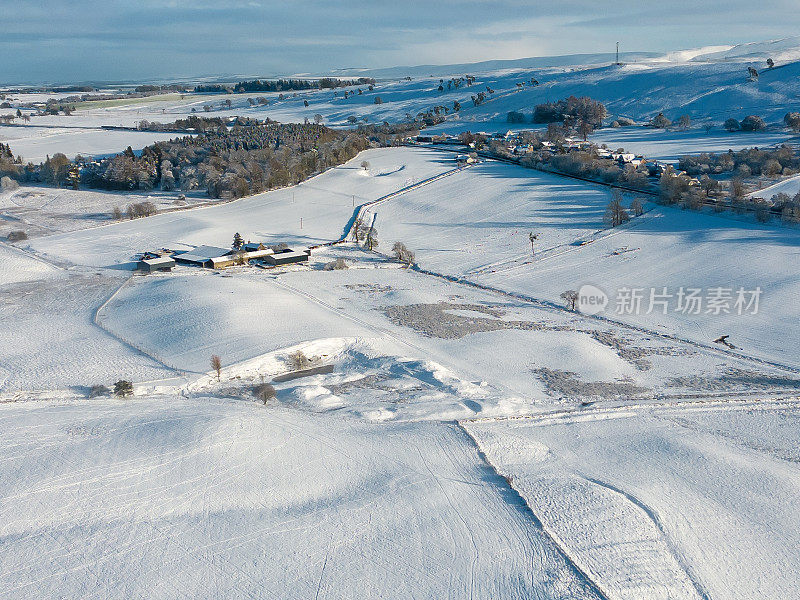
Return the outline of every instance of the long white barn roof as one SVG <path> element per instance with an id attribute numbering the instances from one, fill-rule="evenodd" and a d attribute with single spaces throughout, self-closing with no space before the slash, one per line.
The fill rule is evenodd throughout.
<path id="1" fill-rule="evenodd" d="M 229 249 L 202 245 L 204 246 L 199 246 L 187 252 L 175 255 L 175 258 L 184 261 L 204 263 L 212 258 L 217 258 L 228 254 L 231 252 Z"/>

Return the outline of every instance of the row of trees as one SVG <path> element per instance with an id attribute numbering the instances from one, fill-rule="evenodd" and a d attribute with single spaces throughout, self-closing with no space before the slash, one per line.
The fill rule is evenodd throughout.
<path id="1" fill-rule="evenodd" d="M 660 129 L 664 129 L 673 125 L 673 122 L 664 115 L 663 112 L 661 112 L 653 118 L 648 124 L 649 127 Z M 691 125 L 691 117 L 688 115 L 683 115 L 678 118 L 676 123 L 679 129 L 688 129 Z"/>
<path id="2" fill-rule="evenodd" d="M 230 86 L 222 84 L 209 84 L 196 86 L 195 91 L 199 93 L 229 93 L 297 91 L 321 89 L 331 89 L 361 85 L 374 86 L 375 80 L 371 78 L 363 77 L 349 80 L 333 78 L 309 79 L 295 79 L 257 80 L 242 81 Z"/>
<path id="3" fill-rule="evenodd" d="M 404 136 L 415 134 L 425 122 L 413 120 L 406 123 L 361 125 L 354 130 L 332 130 L 320 124 L 281 124 L 274 122 L 261 123 L 253 120 L 239 118 L 231 128 L 220 125 L 193 137 L 185 137 L 157 143 L 144 149 L 139 157 L 129 148 L 121 154 L 102 163 L 100 167 L 85 174 L 84 181 L 87 185 L 110 189 L 152 189 L 159 186 L 164 191 L 205 189 L 212 198 L 236 198 L 283 186 L 295 184 L 318 172 L 347 161 L 366 148 L 399 144 Z"/>
<path id="4" fill-rule="evenodd" d="M 616 161 L 611 159 L 598 157 L 594 151 L 575 151 L 564 154 L 552 154 L 549 158 L 545 155 L 545 162 L 541 165 L 545 169 L 552 169 L 566 174 L 578 176 L 611 184 L 617 184 L 639 189 L 646 190 L 651 187 L 648 170 L 643 164 L 636 166 L 629 164 L 622 166 Z M 522 162 L 530 164 L 530 159 L 526 157 Z"/>
<path id="5" fill-rule="evenodd" d="M 773 177 L 779 175 L 792 175 L 800 172 L 800 156 L 789 145 L 783 145 L 777 148 L 771 149 L 748 148 L 735 152 L 731 150 L 726 153 L 705 153 L 683 156 L 679 160 L 679 169 L 692 176 L 709 175 L 716 175 L 731 173 L 743 178 L 762 175 Z"/>
<path id="6" fill-rule="evenodd" d="M 733 211 L 738 214 L 753 213 L 759 221 L 766 222 L 776 215 L 780 215 L 785 222 L 800 223 L 800 193 L 792 198 L 785 194 L 777 194 L 769 201 L 762 198 L 748 196 L 749 191 L 741 177 L 734 177 L 724 185 L 715 179 L 704 176 L 700 178 L 699 184 L 686 174 L 674 172 L 670 167 L 661 177 L 659 186 L 661 201 L 667 204 L 676 204 L 686 209 L 701 210 L 707 206 L 711 206 L 715 212 Z"/>
<path id="7" fill-rule="evenodd" d="M 207 130 L 216 130 L 226 125 L 222 118 L 218 117 L 200 117 L 195 115 L 191 115 L 184 119 L 177 119 L 176 121 L 169 123 L 152 122 L 147 120 L 141 120 L 137 125 L 138 129 L 144 131 L 168 131 L 203 132 Z M 244 119 L 238 122 L 244 123 Z"/>

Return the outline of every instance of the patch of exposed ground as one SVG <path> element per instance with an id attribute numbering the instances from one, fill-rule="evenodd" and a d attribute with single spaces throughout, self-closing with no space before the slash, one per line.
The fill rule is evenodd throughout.
<path id="1" fill-rule="evenodd" d="M 370 295 L 387 293 L 393 290 L 392 286 L 366 283 L 357 283 L 355 284 L 348 284 L 344 285 L 345 288 Z"/>
<path id="2" fill-rule="evenodd" d="M 674 356 L 685 356 L 696 352 L 687 348 L 672 347 L 668 346 L 652 347 L 635 346 L 632 339 L 620 336 L 610 331 L 594 330 L 584 330 L 584 332 L 600 343 L 613 349 L 619 357 L 635 366 L 640 370 L 649 370 L 653 364 L 646 358 L 653 355 Z"/>
<path id="3" fill-rule="evenodd" d="M 342 395 L 347 394 L 356 390 L 362 390 L 367 389 L 371 390 L 376 389 L 386 391 L 394 391 L 394 388 L 382 384 L 382 382 L 392 379 L 392 376 L 387 374 L 371 374 L 359 378 L 338 383 L 326 384 L 325 387 L 332 393 L 336 395 Z"/>
<path id="4" fill-rule="evenodd" d="M 530 330 L 542 330 L 569 329 L 565 327 L 553 327 L 541 322 L 510 320 L 501 319 L 505 313 L 501 308 L 484 305 L 444 302 L 432 304 L 416 304 L 382 307 L 383 312 L 394 324 L 411 328 L 425 336 L 446 339 L 459 339 L 471 334 L 509 329 Z M 468 311 L 488 315 L 485 317 L 459 314 L 451 311 Z"/>
<path id="5" fill-rule="evenodd" d="M 666 382 L 666 386 L 684 388 L 699 391 L 726 391 L 746 389 L 751 390 L 773 390 L 777 388 L 800 392 L 800 379 L 788 376 L 770 374 L 761 372 L 732 368 L 725 368 L 718 376 L 690 375 L 670 378 Z"/>
<path id="6" fill-rule="evenodd" d="M 615 398 L 623 396 L 637 396 L 649 392 L 647 388 L 641 387 L 628 380 L 623 380 L 611 382 L 590 382 L 582 381 L 577 373 L 554 369 L 541 368 L 533 370 L 545 385 L 547 392 L 554 396 L 587 397 Z"/>

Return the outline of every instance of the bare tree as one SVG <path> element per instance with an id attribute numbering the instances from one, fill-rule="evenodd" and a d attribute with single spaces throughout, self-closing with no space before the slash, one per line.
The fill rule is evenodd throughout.
<path id="1" fill-rule="evenodd" d="M 607 207 L 604 217 L 604 222 L 611 227 L 616 227 L 630 220 L 630 216 L 622 205 L 622 196 L 618 189 L 612 192 L 612 198 Z"/>
<path id="2" fill-rule="evenodd" d="M 370 164 L 368 161 L 364 160 L 365 161 L 362 161 L 360 165 L 365 171 L 369 169 L 370 168 Z"/>
<path id="3" fill-rule="evenodd" d="M 327 271 L 338 270 L 344 270 L 349 268 L 345 260 L 341 257 L 338 258 L 329 262 L 324 265 L 323 269 Z"/>
<path id="4" fill-rule="evenodd" d="M 641 199 L 637 197 L 633 199 L 630 206 L 630 210 L 632 211 L 635 216 L 641 216 L 643 213 L 643 205 Z"/>
<path id="5" fill-rule="evenodd" d="M 738 177 L 733 177 L 730 182 L 730 194 L 733 199 L 740 199 L 744 197 L 747 193 L 747 189 L 742 179 Z"/>
<path id="6" fill-rule="evenodd" d="M 538 238 L 540 234 L 531 232 L 529 234 L 529 239 L 531 246 L 532 256 L 535 256 L 535 242 Z"/>
<path id="7" fill-rule="evenodd" d="M 575 310 L 575 306 L 579 296 L 577 291 L 573 290 L 568 290 L 559 295 L 564 300 L 566 305 L 569 310 Z"/>
<path id="8" fill-rule="evenodd" d="M 293 371 L 297 371 L 307 369 L 311 366 L 311 361 L 305 354 L 302 350 L 297 350 L 297 351 L 288 356 L 288 364 L 289 368 Z"/>
<path id="9" fill-rule="evenodd" d="M 379 243 L 377 236 L 378 232 L 374 227 L 370 227 L 367 232 L 365 238 L 365 243 L 364 245 L 368 250 L 372 250 L 377 247 Z"/>
<path id="10" fill-rule="evenodd" d="M 395 257 L 398 261 L 409 266 L 414 262 L 415 258 L 414 253 L 407 248 L 404 243 L 397 241 L 393 246 L 392 250 Z"/>
<path id="11" fill-rule="evenodd" d="M 254 387 L 253 392 L 255 397 L 262 401 L 265 406 L 270 399 L 276 399 L 277 395 L 274 386 L 269 383 L 262 383 Z"/>
<path id="12" fill-rule="evenodd" d="M 221 379 L 221 372 L 222 364 L 220 356 L 216 355 L 212 355 L 210 360 L 212 368 L 215 371 L 218 381 Z"/>
<path id="13" fill-rule="evenodd" d="M 578 128 L 579 132 L 585 142 L 587 139 L 589 134 L 593 132 L 594 126 L 590 122 L 582 120 L 579 124 Z"/>
<path id="14" fill-rule="evenodd" d="M 107 396 L 111 395 L 111 390 L 103 384 L 97 384 L 90 387 L 88 394 L 88 398 L 93 398 Z"/>

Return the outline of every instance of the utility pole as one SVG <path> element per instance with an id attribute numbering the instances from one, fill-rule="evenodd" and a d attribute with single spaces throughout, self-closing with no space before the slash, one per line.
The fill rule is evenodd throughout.
<path id="1" fill-rule="evenodd" d="M 616 44 L 616 65 L 620 65 L 619 58 L 619 41 L 617 41 Z"/>

